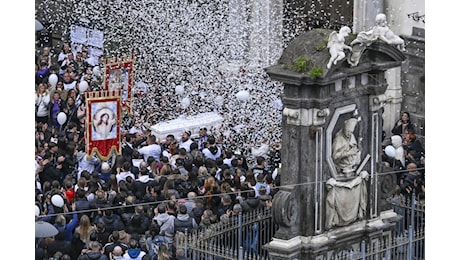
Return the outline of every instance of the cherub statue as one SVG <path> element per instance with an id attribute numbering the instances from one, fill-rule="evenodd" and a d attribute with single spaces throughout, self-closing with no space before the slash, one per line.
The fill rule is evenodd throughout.
<path id="1" fill-rule="evenodd" d="M 399 50 L 404 51 L 405 49 L 404 44 L 404 40 L 390 30 L 390 29 L 387 25 L 386 15 L 382 13 L 376 15 L 376 21 L 375 19 L 376 24 L 371 30 L 367 31 L 360 32 L 357 36 L 358 37 L 349 44 L 352 45 L 359 43 L 361 44 L 369 44 L 379 39 L 383 41 L 388 44 L 397 45 Z"/>
<path id="2" fill-rule="evenodd" d="M 351 29 L 347 26 L 343 26 L 339 31 L 338 33 L 334 31 L 329 35 L 327 47 L 329 48 L 329 51 L 331 56 L 327 65 L 327 68 L 330 69 L 333 62 L 334 66 L 339 61 L 345 58 L 344 48 L 351 50 L 353 49 L 351 47 L 346 45 L 345 42 L 345 38 L 351 33 Z"/>
<path id="3" fill-rule="evenodd" d="M 353 40 L 349 45 L 353 47 L 352 54 L 348 59 L 349 63 L 353 66 L 357 65 L 362 54 L 365 48 L 371 44 L 379 39 L 388 44 L 392 45 L 396 45 L 400 51 L 405 51 L 405 45 L 404 40 L 390 30 L 390 29 L 387 25 L 386 15 L 382 13 L 376 15 L 376 24 L 373 28 L 368 31 L 363 31 L 358 33 L 357 38 Z"/>

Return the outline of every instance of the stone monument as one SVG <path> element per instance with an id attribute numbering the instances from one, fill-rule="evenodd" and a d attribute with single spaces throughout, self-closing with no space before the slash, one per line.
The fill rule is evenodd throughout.
<path id="1" fill-rule="evenodd" d="M 386 182 L 393 182 L 375 174 L 381 162 L 380 158 L 382 127 L 382 96 L 387 87 L 384 75 L 386 70 L 400 66 L 405 57 L 395 45 L 377 40 L 365 46 L 357 60 L 352 65 L 347 61 L 352 51 L 348 49 L 341 49 L 347 57 L 339 59 L 328 66 L 331 57 L 327 47 L 332 30 L 322 29 L 314 29 L 298 36 L 287 46 L 277 64 L 265 69 L 271 78 L 284 83 L 283 103 L 282 142 L 281 162 L 282 168 L 281 183 L 282 187 L 273 200 L 274 220 L 280 226 L 272 241 L 265 245 L 272 259 L 329 259 L 337 256 L 341 252 L 358 252 L 362 241 L 376 241 L 390 232 L 399 216 L 381 201 L 392 192 Z M 342 44 L 349 45 L 354 39 L 350 34 Z"/>

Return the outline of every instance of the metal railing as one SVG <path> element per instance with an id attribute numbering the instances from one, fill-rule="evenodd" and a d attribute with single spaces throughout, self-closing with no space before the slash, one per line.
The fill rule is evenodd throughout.
<path id="1" fill-rule="evenodd" d="M 276 230 L 276 226 L 273 220 L 271 207 L 267 207 L 250 211 L 243 214 L 240 212 L 238 216 L 229 217 L 227 221 L 222 221 L 205 228 L 193 231 L 177 238 L 176 235 L 176 248 L 183 248 L 187 256 L 192 259 L 269 259 L 268 253 L 262 246 L 267 243 L 270 242 Z"/>
<path id="2" fill-rule="evenodd" d="M 271 241 L 278 227 L 273 221 L 271 208 L 264 208 L 255 210 L 229 218 L 228 222 L 221 222 L 212 225 L 207 228 L 193 231 L 176 237 L 176 248 L 183 248 L 187 256 L 192 259 L 270 259 L 268 252 L 263 246 Z M 371 242 L 363 240 L 358 249 L 337 253 L 325 252 L 324 259 L 380 259 L 399 259 L 404 260 L 425 259 L 425 214 L 424 205 L 417 203 L 414 193 L 411 197 L 401 197 L 397 199 L 393 198 L 391 202 L 396 213 L 401 216 L 391 233 Z"/>

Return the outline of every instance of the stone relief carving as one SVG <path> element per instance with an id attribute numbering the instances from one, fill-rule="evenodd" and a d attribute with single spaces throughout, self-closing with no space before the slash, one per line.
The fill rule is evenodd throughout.
<path id="1" fill-rule="evenodd" d="M 299 212 L 298 213 L 299 206 L 296 202 L 292 191 L 279 190 L 276 194 L 273 199 L 273 215 L 275 222 L 280 226 L 275 236 L 281 239 L 289 239 L 294 236 L 292 228 L 297 224 L 298 224 Z"/>
<path id="2" fill-rule="evenodd" d="M 344 122 L 344 126 L 337 132 L 334 138 L 332 145 L 332 158 L 337 170 L 337 174 L 347 177 L 351 177 L 353 176 L 361 161 L 361 152 L 359 148 L 358 149 L 358 144 L 354 135 L 354 131 L 358 121 L 356 118 L 350 118 Z"/>
<path id="3" fill-rule="evenodd" d="M 326 183 L 327 192 L 326 199 L 326 216 L 325 229 L 330 229 L 335 226 L 345 226 L 355 221 L 355 220 L 364 218 L 367 206 L 367 189 L 366 182 L 369 177 L 369 172 L 362 170 L 371 156 L 367 154 L 363 161 L 361 158 L 361 151 L 354 133 L 356 127 L 360 119 L 352 117 L 344 121 L 343 126 L 337 131 L 332 140 L 331 151 L 332 166 L 335 173 Z M 338 119 L 339 113 L 347 111 L 352 112 L 352 106 L 339 109 L 336 119 Z M 334 119 L 330 128 L 333 129 L 336 122 Z"/>
<path id="4" fill-rule="evenodd" d="M 331 111 L 327 108 L 319 109 L 315 108 L 309 109 L 302 108 L 298 109 L 288 108 L 283 108 L 283 116 L 285 116 L 287 124 L 301 126 L 309 126 L 316 125 L 316 126 L 324 124 L 326 121 L 327 115 L 328 117 Z"/>
<path id="5" fill-rule="evenodd" d="M 279 195 L 278 193 L 275 199 L 277 203 L 273 203 L 273 204 L 275 208 L 274 213 L 274 217 L 277 223 L 282 226 L 286 227 L 290 227 L 292 225 L 292 221 L 296 216 L 295 207 L 293 207 L 293 199 L 290 192 L 282 191 L 278 191 Z"/>
<path id="6" fill-rule="evenodd" d="M 335 226 L 344 226 L 349 224 L 358 219 L 363 219 L 365 216 L 367 205 L 367 191 L 366 182 L 369 177 L 368 171 L 361 171 L 359 176 L 348 182 L 338 181 L 331 177 L 326 183 L 328 191 L 326 199 L 326 217 L 325 228 L 328 230 Z"/>

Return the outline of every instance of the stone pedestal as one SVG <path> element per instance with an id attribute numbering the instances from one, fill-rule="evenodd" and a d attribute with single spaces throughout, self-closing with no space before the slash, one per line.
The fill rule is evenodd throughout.
<path id="1" fill-rule="evenodd" d="M 312 236 L 297 236 L 287 240 L 275 238 L 263 247 L 269 251 L 270 258 L 274 260 L 311 259 L 316 259 L 327 260 L 345 254 L 351 257 L 356 256 L 360 256 L 361 244 L 364 240 L 374 244 L 382 243 L 382 240 L 390 238 L 391 230 L 394 228 L 395 224 L 401 217 L 392 211 L 384 211 L 380 213 L 379 217 L 368 220 L 363 220 L 355 222 L 345 227 L 335 228 L 321 234 Z"/>

